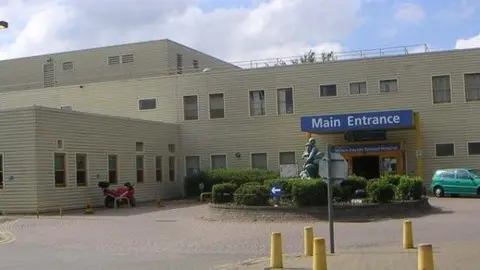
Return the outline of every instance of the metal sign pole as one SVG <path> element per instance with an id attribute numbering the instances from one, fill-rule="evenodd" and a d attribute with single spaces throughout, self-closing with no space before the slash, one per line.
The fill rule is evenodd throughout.
<path id="1" fill-rule="evenodd" d="M 334 231 L 333 210 L 333 193 L 332 188 L 333 180 L 331 176 L 331 167 L 330 169 L 331 162 L 330 157 L 331 159 L 331 155 L 330 151 L 329 146 L 327 143 L 326 154 L 326 160 L 327 164 L 326 168 L 327 182 L 328 204 L 328 217 L 329 225 L 330 249 L 330 253 L 333 254 L 335 253 L 335 246 Z"/>

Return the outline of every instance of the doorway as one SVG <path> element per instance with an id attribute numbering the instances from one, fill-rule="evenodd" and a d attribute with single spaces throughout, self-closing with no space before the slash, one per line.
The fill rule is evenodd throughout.
<path id="1" fill-rule="evenodd" d="M 366 178 L 367 179 L 379 178 L 380 176 L 380 157 L 376 155 L 364 155 L 360 156 L 356 156 L 352 157 L 352 173 L 358 176 L 361 176 Z"/>

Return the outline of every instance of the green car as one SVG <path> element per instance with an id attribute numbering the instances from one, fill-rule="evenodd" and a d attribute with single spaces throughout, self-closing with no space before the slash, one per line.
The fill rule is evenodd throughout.
<path id="1" fill-rule="evenodd" d="M 442 197 L 446 195 L 480 195 L 480 170 L 476 169 L 460 168 L 454 169 L 443 169 L 437 170 L 434 174 L 432 178 L 432 183 L 430 189 L 436 197 Z"/>

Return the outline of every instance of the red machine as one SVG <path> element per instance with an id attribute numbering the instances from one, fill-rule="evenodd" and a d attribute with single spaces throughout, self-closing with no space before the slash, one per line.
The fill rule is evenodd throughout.
<path id="1" fill-rule="evenodd" d="M 99 182 L 98 186 L 101 188 L 105 197 L 104 203 L 105 207 L 110 208 L 115 208 L 121 205 L 125 204 L 129 205 L 133 207 L 136 206 L 135 196 L 134 198 L 135 191 L 134 186 L 128 182 L 121 186 L 115 189 L 109 189 L 110 183 L 108 182 Z"/>

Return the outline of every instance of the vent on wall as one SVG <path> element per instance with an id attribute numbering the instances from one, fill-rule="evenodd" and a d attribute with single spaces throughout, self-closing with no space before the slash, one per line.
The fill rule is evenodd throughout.
<path id="1" fill-rule="evenodd" d="M 127 55 L 122 55 L 122 64 L 133 63 L 134 63 L 134 54 L 125 54 Z"/>
<path id="2" fill-rule="evenodd" d="M 109 56 L 108 59 L 108 65 L 115 65 L 120 64 L 120 56 Z"/>
<path id="3" fill-rule="evenodd" d="M 55 87 L 55 68 L 53 63 L 48 63 L 43 65 L 44 84 L 44 88 Z"/>
<path id="4" fill-rule="evenodd" d="M 72 109 L 73 109 L 71 105 L 63 105 L 59 107 L 61 108 L 59 109 L 67 111 L 72 111 Z"/>
<path id="5" fill-rule="evenodd" d="M 62 65 L 62 70 L 65 71 L 72 71 L 74 69 L 74 65 L 73 61 L 66 61 L 68 62 L 63 62 Z"/>

